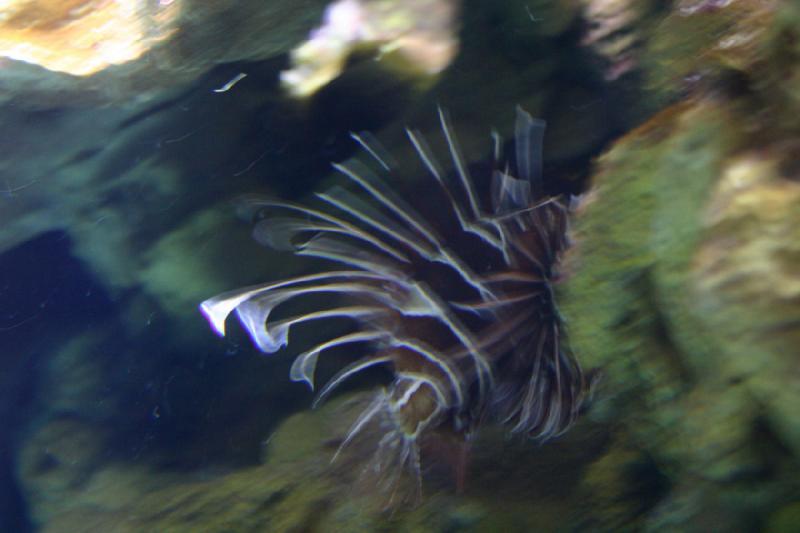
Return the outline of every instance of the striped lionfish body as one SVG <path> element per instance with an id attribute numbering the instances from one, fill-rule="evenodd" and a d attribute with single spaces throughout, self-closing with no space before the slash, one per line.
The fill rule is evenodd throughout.
<path id="1" fill-rule="evenodd" d="M 337 188 L 317 195 L 324 205 L 320 208 L 266 198 L 256 202 L 260 215 L 254 231 L 258 240 L 270 246 L 329 261 L 332 269 L 226 293 L 202 302 L 201 308 L 215 331 L 224 336 L 225 319 L 233 311 L 260 350 L 272 354 L 288 344 L 290 330 L 301 323 L 345 317 L 354 321 L 357 329 L 317 345 L 295 358 L 290 378 L 313 386 L 318 358 L 328 349 L 345 345 L 365 344 L 365 355 L 342 369 L 318 392 L 317 403 L 353 374 L 376 365 L 388 365 L 394 377 L 390 385 L 380 391 L 353 424 L 342 447 L 370 426 L 381 428 L 373 467 L 394 479 L 400 465 L 420 477 L 419 445 L 423 437 L 439 434 L 466 440 L 485 419 L 506 425 L 511 432 L 543 440 L 564 432 L 575 419 L 587 388 L 583 373 L 564 343 L 564 333 L 552 291 L 558 257 L 567 245 L 568 199 L 543 195 L 541 154 L 544 123 L 518 108 L 515 135 L 516 175 L 498 167 L 500 142 L 495 138 L 495 169 L 485 182 L 473 182 L 446 115 L 440 111 L 441 126 L 455 173 L 445 173 L 418 131 L 406 132 L 431 178 L 421 197 L 434 201 L 436 212 L 425 218 L 360 162 L 333 166 L 352 182 L 350 188 Z M 272 319 L 273 310 L 287 301 L 320 294 L 336 296 L 325 306 L 290 318 Z M 376 167 L 390 168 L 374 146 L 355 134 Z"/>

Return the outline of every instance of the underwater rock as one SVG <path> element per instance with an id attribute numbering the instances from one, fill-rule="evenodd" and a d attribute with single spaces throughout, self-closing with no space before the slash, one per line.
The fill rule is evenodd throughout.
<path id="1" fill-rule="evenodd" d="M 653 97 L 669 99 L 681 94 L 689 87 L 723 76 L 745 73 L 759 84 L 770 78 L 771 91 L 779 90 L 773 70 L 784 62 L 784 37 L 781 27 L 791 28 L 789 19 L 794 19 L 795 31 L 797 26 L 797 8 L 792 6 L 793 2 L 748 0 L 718 2 L 706 0 L 684 0 L 674 3 L 667 13 L 651 27 L 644 48 L 638 57 L 645 74 L 647 87 L 653 91 Z"/>
<path id="2" fill-rule="evenodd" d="M 582 44 L 589 47 L 605 61 L 604 70 L 606 80 L 613 81 L 638 68 L 638 56 L 647 37 L 648 24 L 657 10 L 656 2 L 636 0 L 581 0 L 584 18 L 588 26 L 582 40 Z"/>
<path id="3" fill-rule="evenodd" d="M 170 232 L 162 236 L 142 255 L 142 266 L 138 273 L 140 287 L 158 302 L 163 310 L 174 317 L 189 321 L 194 318 L 190 312 L 208 293 L 224 289 L 223 280 L 237 279 L 244 283 L 255 283 L 262 275 L 267 264 L 270 272 L 283 273 L 294 271 L 299 267 L 289 254 L 275 254 L 263 249 L 252 250 L 251 229 L 231 215 L 234 208 L 232 202 L 225 202 L 194 214 Z M 193 264 L 191 275 L 187 277 L 185 268 L 186 264 Z M 224 256 L 225 260 L 222 264 L 214 259 Z"/>
<path id="4" fill-rule="evenodd" d="M 800 189 L 800 169 L 797 165 L 798 144 L 779 142 L 738 156 L 727 161 L 711 194 L 702 224 L 703 236 L 694 255 L 690 271 L 692 288 L 698 299 L 698 309 L 705 325 L 725 354 L 718 358 L 718 371 L 732 381 L 742 383 L 764 408 L 770 424 L 785 444 L 800 457 L 800 422 L 796 416 L 800 398 L 800 383 L 796 378 L 800 371 L 797 348 L 800 344 Z"/>
<path id="5" fill-rule="evenodd" d="M 68 2 L 15 0 L 3 4 L 3 18 L 0 22 L 0 58 L 3 74 L 0 84 L 0 103 L 12 101 L 22 109 L 44 109 L 66 105 L 111 104 L 131 108 L 182 89 L 214 66 L 226 62 L 266 60 L 284 54 L 302 40 L 322 12 L 325 0 L 250 2 L 227 0 L 208 2 L 193 0 L 136 1 L 127 3 L 74 0 Z"/>
<path id="6" fill-rule="evenodd" d="M 331 469 L 330 464 L 350 419 L 356 415 L 365 398 L 357 395 L 333 401 L 318 410 L 302 412 L 287 419 L 264 443 L 263 464 L 226 472 L 215 471 L 187 473 L 104 459 L 101 467 L 66 477 L 67 483 L 34 476 L 27 488 L 40 491 L 31 499 L 42 532 L 55 533 L 93 530 L 112 531 L 169 531 L 175 533 L 202 531 L 376 531 L 388 528 L 395 531 L 551 531 L 569 526 L 576 519 L 572 492 L 586 462 L 596 455 L 604 440 L 603 433 L 586 427 L 577 429 L 569 438 L 552 445 L 550 450 L 532 448 L 525 443 L 508 441 L 500 432 L 485 435 L 475 443 L 476 466 L 462 495 L 436 491 L 436 486 L 449 480 L 431 478 L 431 493 L 416 506 L 402 506 L 387 514 L 383 495 L 359 489 L 358 457 L 339 456 Z M 41 448 L 32 444 L 25 463 L 34 463 Z M 86 448 L 86 454 L 103 455 L 94 445 Z M 503 450 L 501 464 L 497 465 L 498 450 Z M 65 442 L 48 438 L 48 442 Z"/>
<path id="7" fill-rule="evenodd" d="M 457 22 L 458 3 L 454 0 L 336 0 L 327 7 L 323 24 L 311 32 L 310 38 L 291 52 L 292 68 L 281 73 L 281 80 L 290 93 L 299 97 L 308 97 L 340 74 L 347 60 L 354 52 L 372 50 L 377 60 L 393 69 L 418 76 L 432 76 L 442 71 L 456 55 L 458 49 Z"/>
<path id="8" fill-rule="evenodd" d="M 653 518 L 682 528 L 706 513 L 728 513 L 742 517 L 765 512 L 773 499 L 798 487 L 787 474 L 797 465 L 800 450 L 797 446 L 798 419 L 790 406 L 800 405 L 797 350 L 800 303 L 798 296 L 798 190 L 792 133 L 775 127 L 770 119 L 741 127 L 752 115 L 741 116 L 748 99 L 704 94 L 669 108 L 626 136 L 598 160 L 592 189 L 578 212 L 573 255 L 567 260 L 570 279 L 563 286 L 562 305 L 575 347 L 588 363 L 605 369 L 592 417 L 622 423 L 637 445 L 647 452 L 675 487 Z M 737 496 L 755 478 L 768 496 L 741 506 Z M 717 502 L 705 508 L 697 502 L 710 498 Z M 758 134 L 762 127 L 770 128 L 769 138 Z M 678 500 L 693 502 L 689 507 L 677 504 Z"/>
<path id="9" fill-rule="evenodd" d="M 797 142 L 797 80 L 800 75 L 795 46 L 800 10 L 795 2 L 680 2 L 649 34 L 638 54 L 648 83 L 663 95 L 691 91 L 686 101 L 671 106 L 619 140 L 597 162 L 591 189 L 578 212 L 569 282 L 563 285 L 562 305 L 574 344 L 588 363 L 605 369 L 591 417 L 623 424 L 635 445 L 652 457 L 669 488 L 642 521 L 645 530 L 704 530 L 721 527 L 733 530 L 754 530 L 771 509 L 799 491 L 796 473 L 800 467 L 800 424 L 795 411 L 800 402 L 798 344 L 800 337 L 800 277 Z"/>
<path id="10" fill-rule="evenodd" d="M 606 79 L 615 82 L 617 89 L 626 91 L 636 107 L 646 116 L 682 98 L 699 85 L 709 87 L 722 78 L 740 80 L 739 89 L 763 91 L 763 105 L 792 102 L 797 107 L 798 83 L 794 66 L 797 61 L 797 29 L 800 25 L 800 8 L 796 2 L 751 0 L 722 1 L 702 0 L 684 0 L 671 2 L 616 0 L 582 0 L 585 28 L 582 43 L 598 56 Z"/>
<path id="11" fill-rule="evenodd" d="M 107 460 L 104 453 L 106 444 L 106 433 L 100 426 L 71 417 L 52 418 L 34 430 L 26 440 L 17 458 L 17 474 L 28 504 L 33 521 L 38 525 L 46 524 L 76 497 L 96 470 Z"/>
<path id="12" fill-rule="evenodd" d="M 115 108 L 96 109 L 89 112 L 52 112 L 30 113 L 6 107 L 1 110 L 0 135 L 14 142 L 0 143 L 3 176 L 0 217 L 5 231 L 0 234 L 0 253 L 45 231 L 62 230 L 67 232 L 75 244 L 74 254 L 81 258 L 110 290 L 128 287 L 134 282 L 139 260 L 137 254 L 142 236 L 152 231 L 153 222 L 164 224 L 190 201 L 197 201 L 186 195 L 182 184 L 183 176 L 169 160 L 194 140 L 190 137 L 182 144 L 163 143 L 191 132 L 178 124 L 182 114 L 177 108 L 166 111 L 156 123 L 144 121 L 123 130 L 120 126 L 130 114 Z"/>
<path id="13" fill-rule="evenodd" d="M 79 76 L 91 75 L 111 65 L 118 65 L 137 59 L 150 49 L 153 43 L 167 39 L 181 7 L 181 1 L 165 1 L 147 4 L 142 2 L 125 5 L 115 2 L 104 3 L 85 1 L 54 2 L 38 0 L 34 1 L 12 1 L 3 3 L 3 16 L 0 22 L 0 56 L 41 66 L 48 70 Z"/>
<path id="14" fill-rule="evenodd" d="M 795 531 L 800 523 L 800 501 L 795 501 L 781 507 L 770 515 L 767 520 L 763 531 L 766 533 L 785 533 Z"/>
<path id="15" fill-rule="evenodd" d="M 47 417 L 79 417 L 84 420 L 97 423 L 110 421 L 119 407 L 115 402 L 107 381 L 107 376 L 104 372 L 117 354 L 118 347 L 102 329 L 110 327 L 106 324 L 92 331 L 68 340 L 46 359 L 38 387 L 40 393 L 37 398 L 40 402 L 39 411 Z"/>
<path id="16" fill-rule="evenodd" d="M 583 496 L 581 504 L 586 510 L 583 526 L 583 530 L 616 531 L 632 531 L 642 528 L 647 514 L 663 495 L 667 487 L 667 479 L 658 469 L 652 460 L 643 450 L 633 447 L 629 436 L 622 432 L 613 436 L 607 450 L 587 466 L 580 485 L 580 491 Z"/>

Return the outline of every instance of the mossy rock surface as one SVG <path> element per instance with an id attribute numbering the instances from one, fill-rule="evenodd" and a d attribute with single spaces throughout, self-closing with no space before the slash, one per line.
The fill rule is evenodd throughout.
<path id="1" fill-rule="evenodd" d="M 707 508 L 662 507 L 671 519 L 684 512 L 686 524 L 717 512 L 762 513 L 772 496 L 797 489 L 797 483 L 780 471 L 770 475 L 770 468 L 795 469 L 800 451 L 796 444 L 800 425 L 788 406 L 800 404 L 797 316 L 800 312 L 797 221 L 799 188 L 788 145 L 753 135 L 756 128 L 738 129 L 746 103 L 705 96 L 671 107 L 622 139 L 598 161 L 592 190 L 577 214 L 574 248 L 565 261 L 569 279 L 561 286 L 562 308 L 568 322 L 573 347 L 585 365 L 601 367 L 604 374 L 592 416 L 628 428 L 633 443 L 652 454 L 660 468 L 677 487 L 670 498 L 696 502 L 720 491 Z M 732 504 L 743 485 L 762 476 L 764 497 L 751 505 Z"/>
<path id="2" fill-rule="evenodd" d="M 593 424 L 579 425 L 568 437 L 541 447 L 527 441 L 511 441 L 499 430 L 488 429 L 474 444 L 465 491 L 457 492 L 445 453 L 434 450 L 423 455 L 424 475 L 421 500 L 394 499 L 392 492 L 370 484 L 362 473 L 375 451 L 371 442 L 356 443 L 333 458 L 353 420 L 372 396 L 362 393 L 336 400 L 318 410 L 302 412 L 287 419 L 263 444 L 263 464 L 227 471 L 187 472 L 153 467 L 152 461 L 133 463 L 103 459 L 78 467 L 65 466 L 53 473 L 59 476 L 59 499 L 39 508 L 46 511 L 39 523 L 47 533 L 90 531 L 248 532 L 253 531 L 381 531 L 428 532 L 479 531 L 568 531 L 579 524 L 583 515 L 574 505 L 574 496 L 587 464 L 606 451 L 606 430 Z M 87 426 L 85 433 L 88 444 L 87 453 L 102 445 L 102 431 Z M 46 497 L 48 479 L 42 478 L 41 497 Z M 30 454 L 39 453 L 31 446 Z"/>

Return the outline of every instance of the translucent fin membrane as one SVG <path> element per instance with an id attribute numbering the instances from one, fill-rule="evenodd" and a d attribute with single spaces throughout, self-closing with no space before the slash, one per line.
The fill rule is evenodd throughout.
<path id="1" fill-rule="evenodd" d="M 419 397 L 437 395 L 438 384 L 424 374 L 398 373 L 396 380 L 388 390 L 381 390 L 350 427 L 332 460 L 336 461 L 340 454 L 359 437 L 366 437 L 375 443 L 373 451 L 367 456 L 361 471 L 361 477 L 370 480 L 371 484 L 388 495 L 387 506 L 409 500 L 409 491 L 401 489 L 401 479 L 406 473 L 412 484 L 405 483 L 405 489 L 410 489 L 411 500 L 418 501 L 422 494 L 422 472 L 420 452 L 420 443 L 424 433 L 441 422 L 444 410 L 438 406 L 429 411 L 410 428 L 404 410 Z"/>
<path id="2" fill-rule="evenodd" d="M 540 119 L 535 119 L 528 113 L 518 106 L 515 128 L 515 135 L 517 166 L 517 171 L 521 179 L 530 184 L 534 191 L 541 194 L 542 184 L 543 142 L 546 123 Z"/>

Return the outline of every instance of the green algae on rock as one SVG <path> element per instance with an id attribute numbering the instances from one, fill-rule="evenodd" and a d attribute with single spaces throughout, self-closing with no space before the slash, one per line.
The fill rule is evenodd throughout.
<path id="1" fill-rule="evenodd" d="M 800 328 L 799 186 L 796 159 L 799 109 L 795 79 L 800 78 L 800 65 L 795 46 L 800 10 L 795 2 L 739 2 L 716 5 L 700 2 L 679 4 L 644 41 L 638 56 L 656 98 L 668 100 L 690 87 L 694 95 L 667 109 L 621 139 L 597 161 L 591 191 L 577 219 L 570 281 L 563 286 L 562 308 L 568 318 L 573 342 L 589 363 L 606 368 L 594 416 L 623 425 L 633 442 L 652 457 L 671 489 L 641 523 L 646 530 L 701 528 L 703 523 L 732 528 L 754 528 L 772 507 L 800 491 L 797 481 L 800 390 L 798 351 Z"/>
<path id="2" fill-rule="evenodd" d="M 102 461 L 92 463 L 93 469 L 65 465 L 66 472 L 54 471 L 62 497 L 40 508 L 49 519 L 40 523 L 44 533 L 62 533 L 87 530 L 128 531 L 167 531 L 174 533 L 240 531 L 401 531 L 410 532 L 451 531 L 552 531 L 577 521 L 570 498 L 586 462 L 596 456 L 606 440 L 601 430 L 584 425 L 562 441 L 540 451 L 521 443 L 512 444 L 499 432 L 485 434 L 475 445 L 477 467 L 464 495 L 435 491 L 418 506 L 399 508 L 390 513 L 385 512 L 383 494 L 358 487 L 357 457 L 339 457 L 332 470 L 329 465 L 344 431 L 341 420 L 351 418 L 368 398 L 357 395 L 335 400 L 318 410 L 299 413 L 287 419 L 265 442 L 262 464 L 226 472 L 187 473 L 156 469 L 146 464 Z M 97 441 L 93 436 L 82 452 L 83 456 L 96 454 Z M 498 447 L 504 448 L 504 464 L 497 466 L 495 459 Z M 493 490 L 498 475 L 504 480 L 500 490 Z M 61 453 L 64 458 L 77 452 L 73 450 Z M 444 481 L 432 479 L 433 489 Z"/>
<path id="3" fill-rule="evenodd" d="M 660 505 L 651 520 L 677 525 L 700 519 L 696 513 L 762 513 L 773 496 L 798 487 L 787 474 L 800 453 L 795 442 L 800 423 L 788 406 L 800 404 L 797 350 L 800 271 L 797 267 L 798 185 L 790 164 L 793 143 L 775 142 L 765 149 L 763 138 L 753 137 L 753 128 L 736 128 L 746 104 L 706 95 L 669 108 L 623 138 L 597 162 L 592 191 L 578 215 L 569 282 L 564 284 L 562 309 L 568 319 L 573 344 L 589 363 L 606 369 L 594 417 L 623 424 L 640 447 L 648 452 L 675 487 L 664 502 L 693 501 L 698 507 Z M 761 476 L 768 495 L 745 504 L 740 499 L 741 482 Z M 791 452 L 774 455 L 774 446 L 787 446 Z M 673 512 L 686 514 L 674 524 Z M 709 498 L 718 491 L 729 496 Z M 782 464 L 773 476 L 766 473 Z"/>

